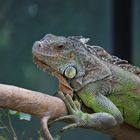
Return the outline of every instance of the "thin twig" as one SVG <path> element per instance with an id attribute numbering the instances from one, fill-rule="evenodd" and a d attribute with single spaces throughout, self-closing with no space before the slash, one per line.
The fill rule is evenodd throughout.
<path id="1" fill-rule="evenodd" d="M 8 112 L 8 119 L 10 127 L 13 133 L 14 138 L 13 136 L 14 140 L 18 140 L 16 133 L 14 129 L 11 121 L 10 114 Z"/>

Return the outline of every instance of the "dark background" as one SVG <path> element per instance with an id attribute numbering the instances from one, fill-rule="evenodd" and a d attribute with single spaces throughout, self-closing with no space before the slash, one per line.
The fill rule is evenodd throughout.
<path id="1" fill-rule="evenodd" d="M 139 57 L 140 59 L 140 1 L 136 0 L 123 2 L 120 0 L 50 0 L 23 0 L 25 1 L 17 0 L 0 0 L 0 83 L 14 85 L 38 91 L 44 92 L 51 95 L 58 90 L 58 81 L 53 77 L 37 69 L 35 65 L 33 64 L 31 51 L 33 42 L 40 39 L 47 33 L 52 33 L 56 35 L 71 36 L 76 35 L 80 35 L 91 38 L 89 44 L 94 45 L 98 45 L 104 47 L 108 51 L 122 58 L 128 59 L 131 63 L 135 65 L 140 66 Z M 38 140 L 39 135 L 38 135 L 37 131 L 41 129 L 40 123 L 37 118 L 33 117 L 31 122 L 23 121 L 19 121 L 18 117 L 12 116 L 11 117 L 13 125 L 19 139 L 21 140 L 21 135 L 25 132 L 23 140 Z M 82 140 L 88 139 L 89 140 L 96 139 L 100 140 L 102 139 L 106 140 L 110 140 L 110 137 L 100 133 L 88 130 L 78 129 L 74 129 L 70 131 L 63 134 L 62 139 L 73 140 L 81 139 Z M 58 128 L 61 124 L 58 125 L 54 125 L 51 131 L 55 136 L 58 132 Z M 11 134 L 6 131 L 7 139 L 12 140 Z M 1 120 L 5 123 L 7 122 L 7 118 L 3 117 L 5 115 L 2 115 Z M 4 135 L 2 130 L 0 128 L 0 136 Z"/>

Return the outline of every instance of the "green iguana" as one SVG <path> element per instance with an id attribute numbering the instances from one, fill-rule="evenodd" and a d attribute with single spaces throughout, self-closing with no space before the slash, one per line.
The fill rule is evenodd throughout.
<path id="1" fill-rule="evenodd" d="M 90 127 L 94 128 L 98 130 L 103 130 L 110 129 L 119 125 L 125 122 L 134 127 L 140 129 L 140 68 L 130 65 L 126 60 L 122 60 L 115 56 L 109 54 L 102 48 L 98 46 L 91 46 L 87 44 L 88 40 L 80 36 L 67 37 L 60 36 L 56 36 L 51 34 L 47 34 L 43 39 L 34 43 L 32 51 L 35 62 L 43 69 L 52 73 L 59 78 L 60 86 L 60 90 L 65 94 L 60 93 L 61 97 L 65 102 L 70 112 L 70 115 L 59 118 L 57 120 L 65 119 L 65 118 L 74 120 L 74 123 L 67 126 L 62 129 L 64 130 L 78 126 L 81 127 Z M 84 105 L 91 109 L 96 113 L 91 114 L 81 111 L 79 107 L 73 102 L 72 96 L 73 94 L 78 96 L 80 98 Z"/>

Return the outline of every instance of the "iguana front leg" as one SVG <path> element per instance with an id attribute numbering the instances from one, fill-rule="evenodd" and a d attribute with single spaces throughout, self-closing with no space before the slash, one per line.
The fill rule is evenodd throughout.
<path id="1" fill-rule="evenodd" d="M 64 116 L 61 117 L 53 121 L 53 122 L 62 120 L 66 119 L 70 119 L 74 121 L 75 122 L 71 124 L 66 126 L 60 130 L 63 131 L 76 127 L 91 128 L 98 130 L 104 130 L 117 126 L 117 124 L 118 124 L 116 119 L 109 113 L 102 112 L 98 113 L 90 114 L 82 112 L 79 107 L 75 104 L 70 95 L 67 94 L 66 96 L 61 92 L 59 92 L 59 94 L 65 103 L 69 111 L 70 115 Z"/>

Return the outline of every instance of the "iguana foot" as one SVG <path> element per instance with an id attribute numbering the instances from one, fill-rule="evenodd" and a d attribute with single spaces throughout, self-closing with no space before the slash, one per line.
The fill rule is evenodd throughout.
<path id="1" fill-rule="evenodd" d="M 63 120 L 65 119 L 72 120 L 74 123 L 68 125 L 62 128 L 61 131 L 65 131 L 72 128 L 78 127 L 87 128 L 91 128 L 95 130 L 100 130 L 100 131 L 104 130 L 108 130 L 113 128 L 114 127 L 118 126 L 118 125 L 117 121 L 115 117 L 109 113 L 103 112 L 99 112 L 91 114 L 86 113 L 82 112 L 78 104 L 74 102 L 70 95 L 67 94 L 66 96 L 61 92 L 59 92 L 59 94 L 65 103 L 67 107 L 70 114 L 71 115 L 63 116 L 57 119 L 50 123 L 53 123 L 57 121 Z"/>
<path id="2" fill-rule="evenodd" d="M 92 118 L 90 114 L 85 113 L 81 111 L 80 106 L 76 100 L 76 104 L 73 100 L 70 95 L 67 94 L 66 96 L 61 92 L 59 92 L 59 94 L 64 102 L 65 102 L 66 105 L 70 114 L 70 115 L 60 117 L 55 120 L 53 120 L 50 124 L 54 123 L 54 122 L 68 119 L 73 121 L 75 122 L 66 126 L 61 129 L 61 133 L 63 131 L 65 131 L 72 128 L 79 127 L 84 127 L 89 125 L 90 124 L 90 120 L 92 120 Z"/>

